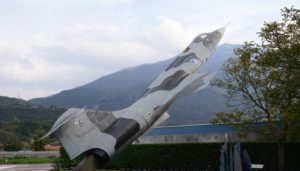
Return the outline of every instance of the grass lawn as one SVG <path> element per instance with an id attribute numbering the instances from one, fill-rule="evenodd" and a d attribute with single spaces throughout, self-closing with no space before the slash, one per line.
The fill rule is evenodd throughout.
<path id="1" fill-rule="evenodd" d="M 10 158 L 6 158 L 8 159 L 2 158 L 0 158 L 0 164 L 33 164 L 50 163 L 54 163 L 54 161 L 58 158 L 54 157 L 14 157 Z"/>

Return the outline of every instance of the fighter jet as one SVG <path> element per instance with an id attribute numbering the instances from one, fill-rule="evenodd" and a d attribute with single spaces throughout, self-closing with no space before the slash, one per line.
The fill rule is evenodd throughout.
<path id="1" fill-rule="evenodd" d="M 175 60 L 157 77 L 143 94 L 130 106 L 121 110 L 115 111 L 102 111 L 74 108 L 69 109 L 59 117 L 50 130 L 42 139 L 53 133 L 59 140 L 71 159 L 73 159 L 84 152 L 87 156 L 80 162 L 74 170 L 92 170 L 107 162 L 114 154 L 133 142 L 139 137 L 152 128 L 157 126 L 170 116 L 166 111 L 177 98 L 183 96 L 207 86 L 214 74 L 200 74 L 197 72 L 206 62 L 211 56 L 222 37 L 226 27 L 223 27 L 212 32 L 198 35 L 188 46 L 183 52 L 176 56 Z"/>

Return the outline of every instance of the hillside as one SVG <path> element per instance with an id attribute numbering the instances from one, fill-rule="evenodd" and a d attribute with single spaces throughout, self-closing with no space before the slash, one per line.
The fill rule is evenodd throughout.
<path id="1" fill-rule="evenodd" d="M 66 110 L 60 108 L 58 109 L 46 107 L 34 104 L 31 102 L 26 101 L 21 99 L 5 97 L 4 96 L 0 96 L 0 122 L 24 121 L 46 120 L 53 121 L 63 112 Z"/>
<path id="2" fill-rule="evenodd" d="M 29 140 L 32 136 L 37 130 L 45 132 L 49 130 L 54 122 L 65 110 L 61 108 L 51 108 L 38 105 L 32 103 L 21 99 L 5 97 L 0 95 L 0 144 L 13 137 L 16 139 L 19 139 L 25 142 L 29 142 Z"/>
<path id="3" fill-rule="evenodd" d="M 55 94 L 48 97 L 32 99 L 31 102 L 41 105 L 48 106 L 67 107 L 82 107 L 87 106 L 87 108 L 101 110 L 117 110 L 128 106 L 134 102 L 146 89 L 151 82 L 172 62 L 173 58 L 167 60 L 151 64 L 147 64 L 131 68 L 125 69 L 120 71 L 100 78 L 85 85 Z M 180 124 L 203 123 L 207 123 L 209 119 L 213 118 L 215 113 L 222 110 L 229 110 L 224 104 L 224 99 L 220 90 L 208 87 L 185 97 L 177 100 L 168 111 L 172 115 L 166 124 Z M 201 72 L 218 72 L 217 76 L 221 76 L 221 67 L 225 60 L 229 57 L 233 55 L 233 49 L 239 46 L 236 45 L 224 44 L 219 46 L 212 57 L 201 70 Z"/>

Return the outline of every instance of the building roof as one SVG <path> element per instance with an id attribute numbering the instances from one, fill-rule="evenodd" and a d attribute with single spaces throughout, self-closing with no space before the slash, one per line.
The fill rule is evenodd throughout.
<path id="1" fill-rule="evenodd" d="M 191 134 L 197 134 L 216 133 L 223 133 L 236 132 L 236 129 L 233 127 L 228 125 L 220 124 L 215 125 L 207 124 L 198 124 L 194 125 L 188 125 L 170 126 L 166 126 L 158 127 L 153 129 L 144 136 L 151 136 L 168 135 L 172 135 Z"/>
<path id="2" fill-rule="evenodd" d="M 62 146 L 56 146 L 46 145 L 44 146 L 45 150 L 53 150 L 57 151 L 61 149 L 59 148 Z"/>

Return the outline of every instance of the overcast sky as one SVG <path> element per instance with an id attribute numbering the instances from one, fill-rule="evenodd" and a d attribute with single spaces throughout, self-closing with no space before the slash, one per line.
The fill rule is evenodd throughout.
<path id="1" fill-rule="evenodd" d="M 124 68 L 167 59 L 181 52 L 198 33 L 211 31 L 225 25 L 230 22 L 224 37 L 222 43 L 240 44 L 247 40 L 258 40 L 256 34 L 265 21 L 280 20 L 280 8 L 294 6 L 300 8 L 300 1 L 278 0 L 228 0 L 224 1 L 218 0 L 0 0 L 0 95 L 28 99 L 46 96 L 79 86 L 94 80 L 102 76 Z"/>

